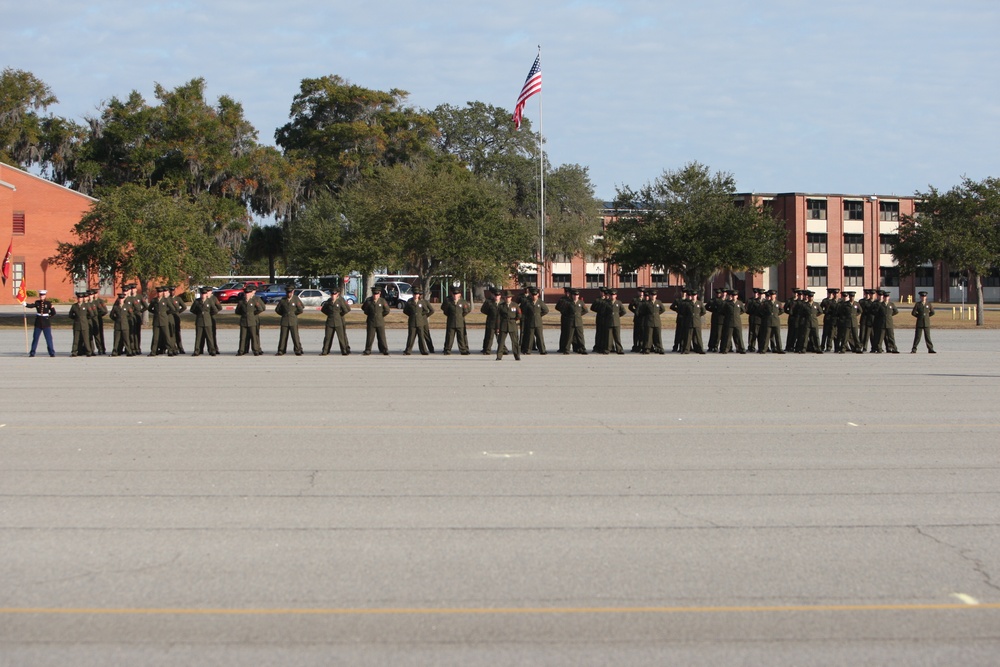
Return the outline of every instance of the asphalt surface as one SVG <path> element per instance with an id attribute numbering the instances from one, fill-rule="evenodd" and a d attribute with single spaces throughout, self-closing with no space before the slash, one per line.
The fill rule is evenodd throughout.
<path id="1" fill-rule="evenodd" d="M 487 357 L 401 356 L 404 331 L 390 331 L 391 356 L 361 357 L 362 331 L 350 330 L 355 355 L 317 357 L 322 331 L 302 331 L 307 356 L 273 357 L 278 332 L 264 331 L 265 357 L 234 357 L 236 331 L 221 331 L 222 357 L 68 358 L 69 330 L 56 331 L 57 358 L 25 358 L 22 332 L 0 332 L 0 665 L 488 665 L 507 664 L 590 665 L 996 665 L 1000 654 L 1000 331 L 934 331 L 938 355 L 669 355 Z"/>

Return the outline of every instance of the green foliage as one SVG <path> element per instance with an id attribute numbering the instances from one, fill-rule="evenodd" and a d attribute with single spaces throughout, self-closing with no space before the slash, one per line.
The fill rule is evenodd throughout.
<path id="1" fill-rule="evenodd" d="M 101 192 L 101 198 L 73 229 L 78 242 L 61 242 L 52 261 L 77 278 L 100 276 L 102 280 L 138 278 L 144 286 L 151 280 L 180 281 L 200 281 L 206 276 L 220 271 L 226 264 L 225 254 L 206 232 L 207 212 L 203 207 L 184 198 L 168 195 L 157 189 L 128 184 Z"/>
<path id="2" fill-rule="evenodd" d="M 342 192 L 343 211 L 349 223 L 345 235 L 350 245 L 374 244 L 373 249 L 379 252 L 380 264 L 403 266 L 417 274 L 424 285 L 430 276 L 448 274 L 472 280 L 498 282 L 509 275 L 514 265 L 528 258 L 528 238 L 522 226 L 509 215 L 506 198 L 495 186 L 469 172 L 451 158 L 445 157 L 409 166 L 397 165 L 376 170 L 371 177 Z"/>
<path id="3" fill-rule="evenodd" d="M 367 89 L 350 83 L 335 74 L 316 79 L 304 79 L 290 109 L 291 121 L 276 131 L 275 138 L 287 157 L 304 171 L 303 194 L 305 199 L 311 199 L 323 192 L 337 193 L 344 187 L 357 182 L 378 167 L 408 163 L 418 157 L 427 155 L 430 150 L 429 142 L 435 132 L 433 121 L 427 116 L 405 105 L 408 92 L 396 89 L 386 92 Z"/>
<path id="4" fill-rule="evenodd" d="M 354 226 L 343 214 L 343 205 L 328 193 L 323 193 L 307 203 L 303 210 L 288 223 L 286 252 L 289 262 L 289 270 L 294 273 L 312 277 L 327 275 L 346 275 L 353 269 L 366 274 L 371 273 L 385 258 L 386 254 L 380 238 L 372 237 L 354 230 Z"/>
<path id="5" fill-rule="evenodd" d="M 435 144 L 439 151 L 456 156 L 475 174 L 493 183 L 507 194 L 511 215 L 521 221 L 533 241 L 536 254 L 539 234 L 539 184 L 538 135 L 531 132 L 530 120 L 524 119 L 520 130 L 516 130 L 509 110 L 479 102 L 470 102 L 464 107 L 440 105 L 431 112 L 439 131 Z M 575 255 L 589 250 L 594 236 L 599 234 L 602 205 L 594 196 L 594 190 L 586 168 L 579 165 L 563 165 L 553 170 L 546 159 L 545 191 L 546 229 L 546 255 L 550 260 L 559 254 Z"/>
<path id="6" fill-rule="evenodd" d="M 547 258 L 551 259 L 559 254 L 572 255 L 590 250 L 595 237 L 601 233 L 602 204 L 594 195 L 594 188 L 589 178 L 588 168 L 574 164 L 560 166 L 546 175 L 545 186 L 546 197 L 545 202 L 546 224 L 545 248 Z"/>
<path id="7" fill-rule="evenodd" d="M 265 226 L 253 225 L 245 243 L 243 255 L 246 260 L 251 262 L 266 259 L 268 264 L 268 271 L 271 284 L 275 282 L 275 260 L 284 255 L 284 234 L 282 228 L 276 225 L 269 225 Z"/>
<path id="8" fill-rule="evenodd" d="M 612 260 L 628 272 L 647 264 L 682 274 L 688 284 L 700 286 L 719 270 L 758 272 L 785 259 L 786 232 L 782 223 L 758 206 L 735 206 L 735 179 L 731 174 L 722 172 L 711 174 L 707 166 L 694 162 L 677 171 L 666 171 L 659 178 L 636 191 L 627 187 L 619 189 L 616 201 L 619 217 L 608 226 L 609 245 L 613 247 Z"/>
<path id="9" fill-rule="evenodd" d="M 1000 179 L 988 178 L 979 182 L 963 177 L 962 183 L 943 193 L 932 186 L 928 192 L 915 192 L 921 212 L 914 216 L 903 216 L 900 222 L 897 242 L 893 249 L 893 255 L 904 275 L 913 274 L 920 265 L 932 261 L 946 261 L 952 268 L 983 274 L 1000 264 Z"/>
<path id="10" fill-rule="evenodd" d="M 927 192 L 915 192 L 920 212 L 913 216 L 903 216 L 900 221 L 897 241 L 893 248 L 893 255 L 903 275 L 910 275 L 927 262 L 944 261 L 951 269 L 968 272 L 976 286 L 979 303 L 977 324 L 983 325 L 982 275 L 1000 265 L 1000 179 L 991 177 L 978 182 L 963 176 L 962 183 L 943 193 L 931 186 Z"/>
<path id="11" fill-rule="evenodd" d="M 98 117 L 90 119 L 90 131 L 80 145 L 71 164 L 65 171 L 65 179 L 82 192 L 131 184 L 158 188 L 167 193 L 196 200 L 209 210 L 214 234 L 222 245 L 234 247 L 245 234 L 251 211 L 259 215 L 284 214 L 294 205 L 297 173 L 275 149 L 257 144 L 257 130 L 244 118 L 242 106 L 228 96 L 221 96 L 214 106 L 205 101 L 205 79 L 196 78 L 171 90 L 156 84 L 155 95 L 159 105 L 151 105 L 135 90 L 125 99 L 113 98 L 104 104 Z"/>
<path id="12" fill-rule="evenodd" d="M 531 194 L 525 186 L 537 178 L 538 136 L 530 131 L 530 121 L 524 118 L 521 131 L 514 128 L 511 112 L 503 108 L 478 102 L 469 102 L 464 108 L 446 104 L 436 107 L 430 114 L 439 130 L 433 143 L 440 152 L 453 155 L 463 162 L 472 172 L 512 191 L 515 196 L 515 214 L 525 206 L 536 212 L 535 198 L 526 199 Z M 523 211 L 530 215 L 532 211 Z"/>
<path id="13" fill-rule="evenodd" d="M 31 73 L 6 67 L 0 74 L 0 161 L 25 168 L 42 162 L 45 154 L 45 124 L 47 119 L 38 113 L 58 101 L 47 85 Z"/>

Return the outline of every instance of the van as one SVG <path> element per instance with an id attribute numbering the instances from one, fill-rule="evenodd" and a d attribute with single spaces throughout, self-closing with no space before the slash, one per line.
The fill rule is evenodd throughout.
<path id="1" fill-rule="evenodd" d="M 413 298 L 413 289 L 411 284 L 401 281 L 380 279 L 375 282 L 375 286 L 382 288 L 382 294 L 390 307 L 402 309 L 408 301 Z"/>

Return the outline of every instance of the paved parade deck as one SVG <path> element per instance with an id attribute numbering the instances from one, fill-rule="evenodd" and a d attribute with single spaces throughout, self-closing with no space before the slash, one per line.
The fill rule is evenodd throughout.
<path id="1" fill-rule="evenodd" d="M 1000 331 L 933 331 L 938 355 L 908 355 L 911 331 L 900 332 L 902 355 L 561 356 L 514 358 L 400 355 L 405 330 L 388 332 L 392 356 L 361 357 L 363 330 L 350 330 L 354 355 L 317 357 L 322 330 L 302 330 L 307 356 L 273 357 L 278 331 L 264 331 L 265 357 L 234 357 L 236 330 L 220 331 L 223 357 L 68 358 L 69 330 L 56 330 L 58 358 L 24 358 L 21 330 L 0 330 L 3 391 L 0 405 L 0 665 L 350 665 L 996 664 L 1000 642 Z M 474 351 L 482 334 L 471 330 Z"/>

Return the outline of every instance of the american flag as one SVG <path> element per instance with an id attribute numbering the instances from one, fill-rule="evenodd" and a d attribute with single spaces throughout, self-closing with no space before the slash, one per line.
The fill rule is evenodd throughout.
<path id="1" fill-rule="evenodd" d="M 523 110 L 527 100 L 532 96 L 541 92 L 542 76 L 540 65 L 540 53 L 536 58 L 528 74 L 517 101 L 513 118 L 516 128 L 520 127 Z"/>

